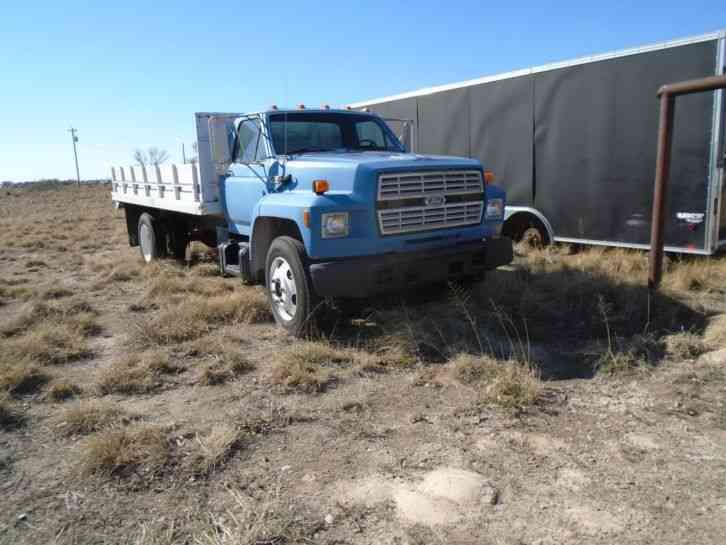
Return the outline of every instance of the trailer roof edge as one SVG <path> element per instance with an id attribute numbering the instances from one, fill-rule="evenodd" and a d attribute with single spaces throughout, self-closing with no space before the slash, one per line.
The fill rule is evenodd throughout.
<path id="1" fill-rule="evenodd" d="M 347 106 L 358 108 L 407 98 L 411 98 L 497 81 L 563 68 L 596 62 L 643 53 L 709 41 L 719 39 L 726 38 L 726 29 L 691 37 L 676 39 L 670 41 L 613 51 L 605 53 L 550 63 L 533 67 L 516 70 L 449 84 L 434 86 L 374 99 L 351 103 Z"/>

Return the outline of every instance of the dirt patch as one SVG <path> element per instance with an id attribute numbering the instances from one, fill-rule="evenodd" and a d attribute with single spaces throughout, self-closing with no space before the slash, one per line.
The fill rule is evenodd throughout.
<path id="1" fill-rule="evenodd" d="M 669 260 L 662 294 L 649 301 L 644 253 L 596 249 L 578 252 L 561 246 L 520 254 L 512 266 L 490 273 L 483 282 L 367 301 L 342 313 L 331 309 L 331 329 L 303 342 L 284 337 L 271 321 L 263 291 L 217 275 L 206 250 L 193 246 L 191 265 L 169 262 L 143 267 L 136 249 L 128 248 L 123 213 L 110 208 L 107 186 L 16 192 L 0 204 L 0 543 L 279 544 L 562 544 L 721 544 L 726 533 L 726 497 L 722 486 L 726 459 L 725 258 Z"/>

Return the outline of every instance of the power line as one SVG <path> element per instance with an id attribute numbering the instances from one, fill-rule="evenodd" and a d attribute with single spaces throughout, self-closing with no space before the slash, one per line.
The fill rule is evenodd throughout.
<path id="1" fill-rule="evenodd" d="M 80 188 L 80 177 L 78 161 L 77 147 L 76 145 L 78 141 L 78 137 L 76 135 L 77 129 L 71 127 L 71 128 L 67 130 L 71 133 L 74 153 L 75 164 L 77 179 L 77 184 Z"/>

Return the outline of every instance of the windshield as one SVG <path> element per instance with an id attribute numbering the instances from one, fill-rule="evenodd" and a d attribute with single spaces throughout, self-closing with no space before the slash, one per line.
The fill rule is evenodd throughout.
<path id="1" fill-rule="evenodd" d="M 400 152 L 404 151 L 403 147 L 383 121 L 374 116 L 338 113 L 312 113 L 295 112 L 270 115 L 270 130 L 275 151 L 279 154 L 289 154 L 322 151 L 391 151 Z"/>

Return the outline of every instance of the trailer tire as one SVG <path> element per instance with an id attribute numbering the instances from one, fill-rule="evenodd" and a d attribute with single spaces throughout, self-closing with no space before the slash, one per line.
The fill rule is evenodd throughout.
<path id="1" fill-rule="evenodd" d="M 269 303 L 276 323 L 292 335 L 296 337 L 302 337 L 314 330 L 317 324 L 316 315 L 320 301 L 314 291 L 307 267 L 307 256 L 303 244 L 294 238 L 286 236 L 279 236 L 273 240 L 267 253 L 265 273 L 265 284 Z"/>
<path id="2" fill-rule="evenodd" d="M 162 226 L 151 214 L 145 212 L 139 215 L 138 226 L 138 236 L 140 253 L 144 262 L 149 263 L 166 256 L 166 235 Z"/>

